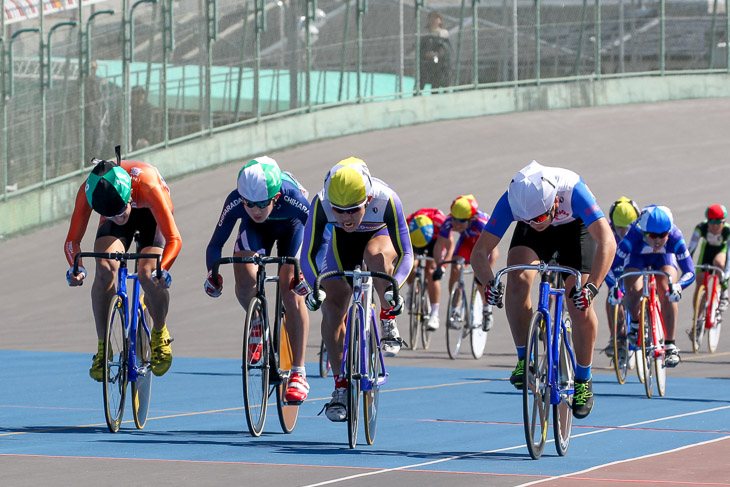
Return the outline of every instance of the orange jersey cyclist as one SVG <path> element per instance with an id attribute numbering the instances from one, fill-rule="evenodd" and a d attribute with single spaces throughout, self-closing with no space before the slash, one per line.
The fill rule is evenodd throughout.
<path id="1" fill-rule="evenodd" d="M 447 216 L 437 208 L 422 208 L 407 217 L 412 246 L 415 254 L 422 255 L 433 258 L 434 254 L 434 249 L 440 229 Z M 440 281 L 434 281 L 432 275 L 436 266 L 435 261 L 426 261 L 425 274 L 430 304 L 429 318 L 426 326 L 431 330 L 439 329 L 439 318 L 440 296 L 441 292 Z M 411 273 L 408 280 L 409 284 L 413 281 L 415 274 Z M 417 263 L 414 258 L 414 267 Z M 412 295 L 409 290 L 408 296 Z"/>
<path id="2" fill-rule="evenodd" d="M 117 161 L 99 161 L 78 191 L 71 221 L 64 247 L 64 253 L 71 267 L 67 273 L 67 281 L 71 287 L 82 285 L 87 272 L 82 268 L 78 275 L 73 274 L 74 256 L 81 251 L 80 245 L 93 209 L 101 216 L 94 243 L 94 251 L 106 253 L 129 251 L 136 231 L 142 253 L 162 254 L 162 278 L 152 277 L 157 263 L 149 259 L 140 260 L 138 270 L 139 281 L 144 291 L 144 301 L 153 320 L 151 369 L 155 375 L 163 375 L 170 367 L 172 361 L 171 340 L 166 324 L 169 305 L 170 269 L 181 248 L 182 240 L 173 216 L 173 206 L 168 187 L 156 168 L 143 162 L 121 160 L 118 155 Z M 97 259 L 91 292 L 92 304 L 98 340 L 98 352 L 94 357 L 89 374 L 94 380 L 103 381 L 104 336 L 109 303 L 115 291 L 114 282 L 119 263 L 113 260 Z"/>
<path id="3" fill-rule="evenodd" d="M 412 269 L 413 257 L 408 228 L 399 197 L 395 191 L 381 180 L 372 177 L 364 161 L 351 156 L 332 167 L 325 178 L 324 189 L 315 196 L 310 206 L 311 212 L 305 229 L 302 256 L 302 270 L 309 284 L 313 285 L 317 274 L 332 270 L 352 270 L 364 261 L 368 269 L 393 275 L 401 287 Z M 326 415 L 332 421 L 345 421 L 347 416 L 346 401 L 347 380 L 339 375 L 345 335 L 345 319 L 352 292 L 351 286 L 345 278 L 326 279 L 322 284 L 326 297 L 322 303 L 322 336 L 335 372 L 335 390 L 330 401 L 326 406 Z M 382 348 L 385 356 L 394 356 L 400 349 L 402 344 L 395 318 L 403 309 L 402 295 L 398 302 L 388 302 L 385 297 L 388 284 L 376 278 L 374 284 L 381 304 Z M 320 306 L 311 293 L 306 300 L 310 309 L 315 310 Z M 333 224 L 332 233 L 328 241 L 323 238 L 327 223 Z M 326 247 L 320 266 L 318 257 L 321 247 Z"/>
<path id="4" fill-rule="evenodd" d="M 527 329 L 532 312 L 530 293 L 537 271 L 512 272 L 508 275 L 506 289 L 494 283 L 494 274 L 487 257 L 501 239 L 513 221 L 517 221 L 510 246 L 506 265 L 535 264 L 541 261 L 548 262 L 557 251 L 557 264 L 575 268 L 583 273 L 581 289 L 576 289 L 573 275 L 566 278 L 566 289 L 570 289 L 567 305 L 573 324 L 573 337 L 576 359 L 576 384 L 572 407 L 574 417 L 583 418 L 590 414 L 594 401 L 592 387 L 591 368 L 598 325 L 598 321 L 592 302 L 609 269 L 616 252 L 616 244 L 609 223 L 582 178 L 571 170 L 553 167 L 545 167 L 533 161 L 514 175 L 507 190 L 498 201 L 490 219 L 476 244 L 472 258 L 473 267 L 480 280 L 486 283 L 485 299 L 488 303 L 499 304 L 506 295 L 506 312 L 518 356 L 518 363 L 509 380 L 518 389 L 524 388 L 522 381 L 525 362 L 525 348 Z"/>
<path id="5" fill-rule="evenodd" d="M 449 215 L 440 229 L 434 252 L 437 257 L 436 268 L 433 273 L 433 279 L 439 282 L 444 272 L 441 262 L 445 260 L 450 260 L 457 256 L 463 257 L 466 263 L 470 263 L 473 249 L 476 242 L 489 219 L 489 215 L 479 209 L 474 195 L 471 194 L 457 197 L 451 204 Z M 492 305 L 485 303 L 482 322 L 485 331 L 489 331 L 493 323 Z M 450 290 L 458 280 L 460 271 L 460 265 L 452 265 L 449 282 Z M 495 247 L 489 256 L 490 267 L 494 265 L 499 257 L 498 249 Z M 455 245 L 452 232 L 461 233 Z M 483 283 L 477 280 L 478 287 L 480 292 L 484 292 Z"/>
<path id="6" fill-rule="evenodd" d="M 296 257 L 301 247 L 303 232 L 309 213 L 308 192 L 288 173 L 282 172 L 274 159 L 263 156 L 254 159 L 245 165 L 239 173 L 236 187 L 227 197 L 206 251 L 206 261 L 208 276 L 204 283 L 204 290 L 211 297 L 219 297 L 223 288 L 222 275 L 216 283 L 212 276 L 213 263 L 221 257 L 222 248 L 239 220 L 234 252 L 235 257 L 250 257 L 256 255 L 270 255 L 275 242 L 278 256 Z M 294 276 L 293 265 L 282 265 L 279 276 L 279 283 L 288 283 L 289 293 L 282 284 L 281 298 L 287 313 L 287 328 L 292 346 L 292 368 L 285 396 L 288 403 L 299 404 L 305 400 L 309 391 L 305 368 L 305 350 L 309 324 L 309 320 L 304 299 L 309 290 L 301 276 Z M 235 292 L 240 304 L 245 311 L 256 293 L 256 280 L 257 266 L 253 264 L 234 264 Z M 250 353 L 260 355 L 261 339 L 257 344 L 252 346 Z"/>

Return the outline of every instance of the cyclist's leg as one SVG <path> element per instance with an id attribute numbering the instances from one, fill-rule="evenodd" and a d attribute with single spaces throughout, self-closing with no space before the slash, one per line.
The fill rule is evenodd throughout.
<path id="1" fill-rule="evenodd" d="M 383 272 L 392 275 L 394 274 L 394 263 L 398 256 L 386 229 L 378 232 L 368 241 L 363 253 L 363 257 L 369 270 Z M 381 340 L 383 344 L 383 352 L 388 356 L 395 356 L 400 350 L 402 342 L 395 318 L 391 316 L 386 316 L 386 311 L 391 308 L 385 297 L 385 293 L 390 285 L 387 281 L 375 278 L 374 283 L 376 291 L 379 297 L 381 308 L 380 318 L 382 323 L 382 331 Z"/>
<path id="2" fill-rule="evenodd" d="M 106 328 L 106 322 L 109 312 L 108 308 L 112 297 L 115 293 L 116 275 L 119 265 L 117 261 L 102 259 L 96 259 L 95 273 L 91 291 L 92 307 L 95 321 L 97 337 L 100 341 L 104 339 Z M 94 252 L 123 252 L 125 249 L 124 243 L 117 237 L 109 235 L 96 238 L 94 245 Z"/>
<path id="3" fill-rule="evenodd" d="M 505 309 L 513 340 L 517 347 L 524 347 L 527 339 L 527 330 L 532 314 L 531 289 L 538 271 L 517 271 L 509 273 L 507 278 L 504 301 Z M 522 246 L 517 246 L 509 249 L 506 266 L 522 264 L 539 264 L 539 258 L 532 249 Z"/>
<path id="4" fill-rule="evenodd" d="M 656 275 L 657 289 L 657 296 L 661 304 L 661 311 L 666 333 L 666 340 L 669 342 L 674 342 L 678 307 L 678 303 L 672 303 L 667 295 L 668 283 L 666 276 L 660 275 Z M 665 265 L 659 269 L 670 275 L 673 283 L 677 283 L 677 269 L 672 265 Z"/>
<path id="5" fill-rule="evenodd" d="M 144 301 L 149 310 L 154 325 L 154 330 L 160 331 L 164 329 L 169 308 L 169 290 L 163 285 L 158 285 L 157 281 L 153 280 L 156 267 L 156 260 L 150 259 L 143 259 L 138 261 L 138 276 L 140 284 L 144 292 Z M 139 245 L 141 253 L 156 254 L 162 254 L 165 245 L 165 241 L 150 210 L 146 209 L 137 209 L 132 212 L 128 225 L 139 232 L 136 238 Z"/>

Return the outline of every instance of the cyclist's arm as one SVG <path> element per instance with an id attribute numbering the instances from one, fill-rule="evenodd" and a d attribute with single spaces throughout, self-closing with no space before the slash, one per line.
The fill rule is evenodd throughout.
<path id="1" fill-rule="evenodd" d="M 440 233 L 435 244 L 433 253 L 436 266 L 441 265 L 441 262 L 446 261 L 451 259 L 453 254 L 454 244 L 453 239 L 449 233 L 449 237 L 444 237 Z"/>
<path id="2" fill-rule="evenodd" d="M 228 196 L 225 201 L 218 221 L 206 249 L 206 264 L 207 270 L 211 270 L 215 261 L 221 257 L 222 253 L 222 249 L 240 216 L 241 211 L 245 212 L 242 200 L 237 190 L 233 190 Z"/>
<path id="3" fill-rule="evenodd" d="M 483 231 L 477 240 L 471 254 L 471 264 L 475 274 L 481 283 L 488 283 L 494 279 L 494 273 L 489 259 L 490 254 L 495 253 L 498 244 L 502 238 L 488 231 Z"/>
<path id="4" fill-rule="evenodd" d="M 695 275 L 692 257 L 687 249 L 686 244 L 683 238 L 680 238 L 674 247 L 674 251 L 679 267 L 682 272 L 682 276 L 679 278 L 678 282 L 684 290 L 695 281 Z"/>
<path id="5" fill-rule="evenodd" d="M 389 200 L 385 210 L 384 221 L 386 223 L 391 241 L 398 255 L 394 268 L 393 276 L 401 286 L 405 283 L 413 267 L 413 252 L 408 225 L 405 219 L 401 203 L 397 195 L 393 193 Z"/>
<path id="6" fill-rule="evenodd" d="M 173 210 L 169 196 L 160 185 L 151 185 L 146 188 L 144 196 L 160 231 L 165 239 L 165 244 L 162 256 L 161 268 L 169 271 L 177 256 L 182 246 L 182 239 L 173 216 Z"/>
<path id="7" fill-rule="evenodd" d="M 689 245 L 689 250 L 690 256 L 694 257 L 693 256 L 701 237 L 701 232 L 699 224 L 698 226 L 696 226 L 693 232 Z"/>
<path id="8" fill-rule="evenodd" d="M 324 236 L 328 220 L 318 194 L 313 200 L 310 206 L 310 214 L 304 229 L 301 254 L 301 269 L 308 284 L 312 287 L 316 278 L 320 272 L 316 262 L 317 255 L 324 242 Z"/>
<path id="9" fill-rule="evenodd" d="M 612 230 L 605 217 L 600 217 L 591 223 L 587 228 L 591 236 L 597 244 L 596 250 L 592 264 L 592 269 L 586 282 L 582 282 L 583 287 L 589 282 L 594 284 L 598 289 L 615 261 L 616 253 L 616 245 Z"/>
<path id="10" fill-rule="evenodd" d="M 84 190 L 85 181 L 80 187 L 77 193 L 74 210 L 72 216 L 68 232 L 64 246 L 64 253 L 70 266 L 74 265 L 74 256 L 81 251 L 80 244 L 86 230 L 92 211 L 92 209 L 88 203 Z M 83 265 L 80 260 L 78 265 Z"/>

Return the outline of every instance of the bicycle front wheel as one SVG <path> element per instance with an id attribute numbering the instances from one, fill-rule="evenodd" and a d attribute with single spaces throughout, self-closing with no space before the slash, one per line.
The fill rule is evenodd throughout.
<path id="1" fill-rule="evenodd" d="M 429 296 L 427 286 L 424 286 L 424 291 L 421 296 L 420 307 L 420 313 L 421 318 L 420 329 L 422 345 L 424 350 L 429 350 L 431 339 L 433 334 L 433 330 L 429 329 L 427 325 L 430 315 L 431 305 Z"/>
<path id="2" fill-rule="evenodd" d="M 478 359 L 482 357 L 484 353 L 488 336 L 488 332 L 483 329 L 483 315 L 484 303 L 479 289 L 476 284 L 472 286 L 470 316 L 470 338 L 472 355 L 474 359 Z"/>
<path id="3" fill-rule="evenodd" d="M 523 416 L 525 436 L 529 453 L 533 459 L 540 459 L 546 442 L 549 415 L 550 397 L 550 387 L 548 383 L 548 353 L 546 332 L 547 328 L 546 317 L 539 311 L 533 314 L 528 330 L 523 383 Z"/>
<path id="4" fill-rule="evenodd" d="M 572 412 L 572 402 L 575 389 L 575 377 L 574 364 L 567 345 L 570 339 L 570 318 L 565 317 L 566 331 L 558 334 L 559 343 L 559 347 L 557 387 L 559 387 L 560 403 L 553 405 L 553 430 L 556 450 L 559 456 L 564 456 L 567 452 L 571 437 L 573 417 Z"/>
<path id="5" fill-rule="evenodd" d="M 411 350 L 417 350 L 418 344 L 418 330 L 421 319 L 421 297 L 423 293 L 423 287 L 421 278 L 418 275 L 414 280 L 411 286 L 410 291 L 409 328 L 409 342 Z"/>
<path id="6" fill-rule="evenodd" d="M 350 309 L 349 316 L 350 325 L 349 330 L 350 335 L 349 337 L 347 355 L 347 370 L 346 372 L 348 384 L 348 406 L 347 416 L 349 445 L 351 449 L 355 448 L 357 442 L 358 426 L 358 413 L 360 393 L 361 360 L 361 342 L 360 338 L 361 318 L 357 305 L 353 304 Z"/>
<path id="7" fill-rule="evenodd" d="M 630 358 L 629 345 L 626 335 L 626 314 L 622 304 L 613 305 L 613 344 L 614 354 L 613 359 L 615 371 L 619 384 L 625 384 Z"/>
<path id="8" fill-rule="evenodd" d="M 721 291 L 718 285 L 716 289 L 712 308 L 714 310 L 713 323 L 711 328 L 707 330 L 708 340 L 708 348 L 710 353 L 714 353 L 716 352 L 720 337 L 722 322 L 721 312 L 719 309 L 719 302 Z"/>
<path id="9" fill-rule="evenodd" d="M 459 353 L 464 333 L 467 329 L 468 320 L 466 302 L 466 294 L 462 283 L 456 283 L 450 293 L 447 311 L 446 336 L 447 340 L 447 350 L 450 358 L 455 359 Z"/>
<path id="10" fill-rule="evenodd" d="M 294 429 L 298 418 L 299 404 L 294 404 L 286 403 L 286 395 L 287 381 L 283 378 L 276 387 L 277 409 L 280 425 L 284 433 L 290 434 Z M 278 343 L 275 344 L 279 358 L 279 367 L 280 371 L 291 371 L 293 360 L 293 356 L 289 336 L 287 329 L 286 315 L 282 313 L 278 332 L 276 335 Z M 282 374 L 288 376 L 287 374 Z"/>
<path id="11" fill-rule="evenodd" d="M 641 310 L 640 319 L 639 338 L 641 342 L 641 362 L 638 366 L 642 367 L 644 372 L 644 383 L 647 397 L 651 399 L 653 391 L 653 365 L 654 359 L 651 326 L 651 318 L 649 306 L 649 302 L 647 298 L 641 298 Z"/>
<path id="12" fill-rule="evenodd" d="M 244 327 L 242 354 L 242 373 L 244 404 L 246 418 L 251 435 L 257 438 L 261 434 L 266 418 L 269 387 L 269 365 L 270 335 L 266 320 L 266 305 L 264 300 L 257 296 L 250 301 Z"/>
<path id="13" fill-rule="evenodd" d="M 657 331 L 655 339 L 652 340 L 655 350 L 653 354 L 654 358 L 654 365 L 657 388 L 657 390 L 660 396 L 664 396 L 666 391 L 666 378 L 665 355 L 665 334 L 658 310 L 654 310 L 656 314 L 655 319 L 656 327 Z"/>
<path id="14" fill-rule="evenodd" d="M 104 348 L 105 365 L 103 375 L 103 385 L 104 405 L 106 421 L 109 431 L 115 433 L 119 430 L 122 420 L 125 402 L 128 372 L 128 345 L 125 335 L 125 302 L 120 296 L 116 295 L 110 301 L 105 337 Z"/>
<path id="15" fill-rule="evenodd" d="M 367 350 L 366 357 L 367 374 L 371 384 L 371 389 L 363 392 L 363 405 L 364 421 L 366 440 L 368 445 L 372 445 L 374 441 L 376 432 L 378 406 L 379 398 L 379 377 L 381 370 L 381 362 L 380 347 L 373 328 L 375 321 L 374 313 L 371 309 L 371 321 L 368 333 L 366 333 Z"/>
<path id="16" fill-rule="evenodd" d="M 331 368 L 325 344 L 324 345 L 324 340 L 321 340 L 320 346 L 319 359 L 319 365 L 320 375 L 323 379 L 327 377 Z"/>
<path id="17" fill-rule="evenodd" d="M 133 414 L 136 427 L 140 429 L 144 428 L 147 419 L 151 394 L 151 386 L 152 374 L 150 366 L 151 356 L 151 338 L 152 321 L 148 310 L 143 302 L 143 298 L 140 298 L 140 307 L 138 308 L 136 342 L 136 358 L 137 380 L 132 385 Z"/>
<path id="18" fill-rule="evenodd" d="M 692 348 L 694 353 L 698 353 L 700 350 L 705 331 L 705 326 L 707 315 L 707 290 L 704 285 L 700 285 L 697 292 L 697 296 L 694 305 L 692 328 L 690 334 L 690 339 L 692 343 Z"/>

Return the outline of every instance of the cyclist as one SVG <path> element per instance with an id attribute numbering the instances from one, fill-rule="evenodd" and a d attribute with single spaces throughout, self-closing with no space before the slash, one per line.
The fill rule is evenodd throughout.
<path id="1" fill-rule="evenodd" d="M 470 263 L 473 249 L 476 242 L 489 219 L 489 215 L 478 209 L 478 204 L 473 194 L 458 196 L 451 204 L 450 213 L 441 227 L 433 254 L 438 256 L 435 269 L 433 273 L 433 280 L 438 282 L 445 273 L 441 262 L 453 259 L 454 255 L 463 257 L 466 263 Z M 493 324 L 492 305 L 485 303 L 483 310 L 483 327 L 485 331 L 489 331 Z M 449 282 L 450 290 L 459 279 L 460 265 L 452 265 Z M 498 251 L 496 246 L 489 255 L 489 265 L 494 266 L 498 258 Z M 461 233 L 455 245 L 452 232 Z M 484 291 L 482 281 L 477 280 L 478 287 L 480 292 Z"/>
<path id="2" fill-rule="evenodd" d="M 638 218 L 640 210 L 637 204 L 632 200 L 624 196 L 622 196 L 611 205 L 608 215 L 610 225 L 617 245 L 628 231 L 630 224 Z M 613 332 L 613 307 L 610 303 L 607 296 L 606 305 L 607 321 L 609 329 L 610 338 L 606 347 L 603 351 L 609 357 L 613 357 L 614 351 L 613 343 L 614 339 Z"/>
<path id="3" fill-rule="evenodd" d="M 372 177 L 364 161 L 353 156 L 334 164 L 326 176 L 323 189 L 312 200 L 310 217 L 306 224 L 302 254 L 302 269 L 308 283 L 312 286 L 318 274 L 332 270 L 352 270 L 364 261 L 369 270 L 383 272 L 393 275 L 401 287 L 412 269 L 413 259 L 410 237 L 399 197 L 393 189 L 381 180 Z M 316 302 L 311 293 L 307 298 L 307 306 L 314 311 L 322 305 L 322 336 L 334 370 L 335 390 L 329 403 L 325 405 L 326 415 L 331 421 L 345 421 L 347 416 L 346 401 L 347 380 L 339 374 L 342 360 L 345 335 L 345 320 L 352 293 L 351 285 L 344 279 L 329 279 L 321 283 L 327 298 L 322 302 Z M 382 325 L 382 349 L 385 356 L 393 356 L 399 352 L 402 344 L 395 317 L 402 312 L 404 301 L 401 295 L 398 302 L 388 301 L 385 296 L 389 285 L 379 278 L 373 281 L 381 304 L 380 318 Z M 333 224 L 330 241 L 325 241 L 323 233 L 328 223 Z M 326 252 L 320 262 L 317 256 L 324 245 Z"/>
<path id="4" fill-rule="evenodd" d="M 433 258 L 435 245 L 439 231 L 446 218 L 445 214 L 436 208 L 423 208 L 407 217 L 407 221 L 414 253 Z M 432 280 L 432 274 L 435 268 L 435 261 L 426 261 L 425 274 L 431 306 L 428 321 L 426 325 L 428 329 L 435 330 L 439 328 L 439 312 L 441 290 L 440 282 Z M 408 283 L 412 282 L 414 275 L 413 273 L 409 276 Z M 414 267 L 418 264 L 414 258 Z"/>
<path id="5" fill-rule="evenodd" d="M 690 241 L 689 248 L 690 255 L 693 256 L 701 238 L 703 241 L 698 261 L 699 265 L 709 264 L 725 269 L 721 281 L 722 293 L 718 307 L 724 312 L 728 307 L 728 277 L 730 277 L 730 266 L 728 238 L 730 238 L 730 226 L 725 222 L 727 211 L 724 205 L 714 204 L 707 208 L 705 215 L 706 219 L 699 223 L 695 228 Z M 704 282 L 704 272 L 699 272 L 697 278 L 699 282 Z M 696 286 L 693 301 L 696 302 L 698 290 Z"/>
<path id="6" fill-rule="evenodd" d="M 101 216 L 94 243 L 94 251 L 108 253 L 128 251 L 137 232 L 136 238 L 142 253 L 162 254 L 162 278 L 152 277 L 157 265 L 153 259 L 139 260 L 138 271 L 139 282 L 144 291 L 144 303 L 149 309 L 153 322 L 151 368 L 155 375 L 160 376 L 166 373 L 172 362 L 171 338 L 166 323 L 169 306 L 169 288 L 172 280 L 169 271 L 181 248 L 182 240 L 173 216 L 173 207 L 168 186 L 155 167 L 143 162 L 122 160 L 118 157 L 117 162 L 94 159 L 96 165 L 78 191 L 74 209 L 64 247 L 64 253 L 71 267 L 66 274 L 68 284 L 73 287 L 82 285 L 87 274 L 80 261 L 80 274 L 73 275 L 74 256 L 81 251 L 80 245 L 93 209 Z M 108 307 L 115 290 L 115 278 L 119 263 L 113 260 L 97 259 L 91 292 L 92 306 L 98 340 L 98 350 L 88 374 L 96 381 L 102 381 L 105 363 L 103 350 Z"/>
<path id="7" fill-rule="evenodd" d="M 567 306 L 573 324 L 572 329 L 577 364 L 575 372 L 576 382 L 572 407 L 575 418 L 584 418 L 591 412 L 594 402 L 592 384 L 591 368 L 598 321 L 592 302 L 610 266 L 616 247 L 608 222 L 583 179 L 571 170 L 543 166 L 533 160 L 515 175 L 506 191 L 498 201 L 488 223 L 476 244 L 472 260 L 475 272 L 482 282 L 486 282 L 485 299 L 490 304 L 501 305 L 503 296 L 507 295 L 506 312 L 518 356 L 518 363 L 509 380 L 517 389 L 522 389 L 528 324 L 532 315 L 531 290 L 537 271 L 511 272 L 507 278 L 506 294 L 503 284 L 496 285 L 488 256 L 497 245 L 512 222 L 517 221 L 507 259 L 507 265 L 535 264 L 541 261 L 548 262 L 557 251 L 557 264 L 576 268 L 583 273 L 581 289 L 575 288 L 575 277 L 571 275 L 566 278 L 566 289 L 570 289 Z"/>
<path id="8" fill-rule="evenodd" d="M 263 155 L 248 162 L 238 173 L 237 187 L 226 198 L 217 224 L 206 250 L 206 261 L 208 276 L 204 283 L 204 290 L 211 297 L 220 297 L 223 288 L 222 275 L 215 281 L 212 276 L 213 263 L 221 257 L 222 248 L 240 219 L 233 255 L 239 257 L 251 257 L 257 255 L 270 255 L 275 242 L 278 256 L 296 257 L 301 247 L 304 227 L 309 214 L 308 193 L 290 173 L 282 172 L 274 159 Z M 287 326 L 292 348 L 292 367 L 285 396 L 287 403 L 299 404 L 305 400 L 309 391 L 305 368 L 305 352 L 309 326 L 309 319 L 303 297 L 310 292 L 302 275 L 295 276 L 293 265 L 283 265 L 279 273 L 279 283 L 288 283 L 288 293 L 283 286 L 281 296 L 287 315 Z M 245 312 L 256 291 L 257 266 L 253 264 L 234 264 L 235 294 Z M 262 322 L 253 323 L 251 335 L 254 343 L 249 351 L 254 361 L 261 353 L 261 333 L 256 333 L 257 328 L 261 330 Z"/>
<path id="9" fill-rule="evenodd" d="M 623 265 L 624 271 L 629 272 L 644 269 L 654 269 L 663 271 L 669 274 L 674 282 L 670 287 L 666 276 L 656 275 L 657 289 L 667 289 L 666 293 L 658 292 L 666 334 L 665 345 L 665 367 L 675 367 L 680 361 L 679 351 L 675 343 L 675 334 L 678 305 L 682 291 L 695 280 L 693 263 L 681 231 L 674 223 L 671 211 L 665 206 L 650 205 L 642 209 L 640 216 L 631 226 L 625 237 L 620 241 L 612 269 L 606 279 L 607 284 L 612 286 L 619 275 L 619 268 Z M 636 345 L 638 339 L 640 300 L 643 287 L 642 276 L 629 276 L 624 281 L 625 293 L 623 302 L 631 317 L 632 331 L 628 336 L 630 342 Z M 619 303 L 618 296 L 611 294 L 608 298 L 613 305 Z M 677 281 L 677 265 L 682 271 L 682 277 Z"/>

